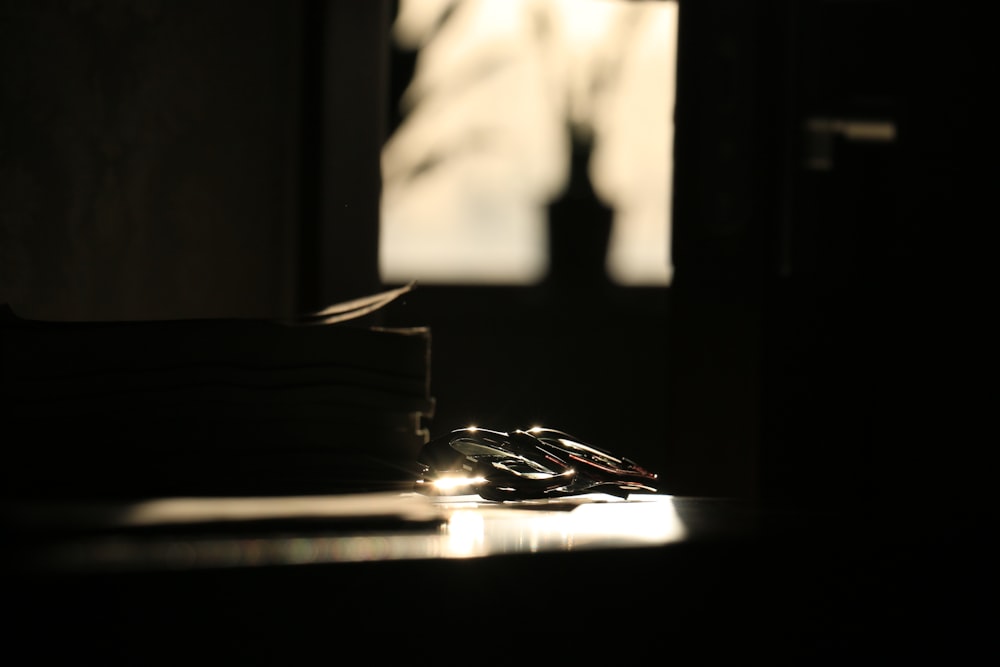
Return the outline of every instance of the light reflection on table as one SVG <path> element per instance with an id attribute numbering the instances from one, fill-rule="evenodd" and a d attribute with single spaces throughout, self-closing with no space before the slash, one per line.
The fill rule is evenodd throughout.
<path id="1" fill-rule="evenodd" d="M 116 514 L 117 529 L 98 536 L 47 546 L 31 558 L 37 567 L 81 571 L 120 570 L 175 570 L 427 559 L 472 558 L 499 555 L 615 548 L 658 546 L 684 539 L 687 531 L 669 495 L 634 495 L 628 500 L 598 494 L 546 501 L 499 503 L 483 501 L 477 496 L 431 498 L 414 494 L 376 494 L 287 499 L 169 499 L 134 505 Z M 296 521 L 305 517 L 314 522 L 307 530 L 283 525 L 282 520 Z M 225 530 L 189 531 L 198 524 L 224 525 Z M 260 520 L 279 521 L 262 530 Z M 152 533 L 140 531 L 152 527 L 159 529 Z"/>
<path id="2" fill-rule="evenodd" d="M 441 557 L 470 557 L 500 554 L 551 551 L 569 551 L 579 549 L 661 545 L 682 539 L 685 533 L 684 527 L 675 510 L 671 497 L 660 495 L 634 496 L 628 501 L 597 495 L 581 497 L 573 501 L 551 501 L 534 505 L 483 504 L 476 502 L 446 502 L 441 504 L 447 511 L 447 520 L 443 528 L 443 545 Z"/>

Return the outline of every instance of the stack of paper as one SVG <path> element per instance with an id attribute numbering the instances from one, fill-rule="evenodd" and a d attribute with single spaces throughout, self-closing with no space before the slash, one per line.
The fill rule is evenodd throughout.
<path id="1" fill-rule="evenodd" d="M 319 493 L 384 489 L 413 481 L 415 455 L 427 438 L 425 426 L 435 407 L 430 391 L 430 329 L 391 329 L 360 325 L 360 316 L 388 301 L 382 294 L 292 322 L 249 320 L 196 320 L 125 322 L 41 322 L 21 319 L 8 308 L 0 319 L 0 394 L 6 458 L 1 474 L 5 497 L 123 497 L 175 495 L 245 495 Z"/>

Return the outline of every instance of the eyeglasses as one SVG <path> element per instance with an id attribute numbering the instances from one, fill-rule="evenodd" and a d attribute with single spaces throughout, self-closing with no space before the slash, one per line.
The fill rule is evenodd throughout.
<path id="1" fill-rule="evenodd" d="M 631 460 L 586 443 L 565 432 L 548 428 L 506 431 L 469 427 L 454 430 L 425 444 L 416 458 L 423 474 L 415 485 L 416 491 L 428 495 L 460 495 L 474 493 L 487 500 L 499 501 L 549 498 L 603 492 L 623 499 L 636 492 L 656 492 L 657 474 L 648 471 Z"/>

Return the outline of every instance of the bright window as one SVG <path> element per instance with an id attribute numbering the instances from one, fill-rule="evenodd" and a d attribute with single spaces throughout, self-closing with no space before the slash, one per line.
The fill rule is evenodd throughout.
<path id="1" fill-rule="evenodd" d="M 392 33 L 397 47 L 415 52 L 414 74 L 401 100 L 403 120 L 386 142 L 382 155 L 383 184 L 379 257 L 381 278 L 388 283 L 534 284 L 546 276 L 549 257 L 547 207 L 561 196 L 569 181 L 573 141 L 589 146 L 587 174 L 597 198 L 613 212 L 605 266 L 612 281 L 624 285 L 667 285 L 671 279 L 670 224 L 677 6 L 676 1 L 578 0 L 401 0 Z"/>

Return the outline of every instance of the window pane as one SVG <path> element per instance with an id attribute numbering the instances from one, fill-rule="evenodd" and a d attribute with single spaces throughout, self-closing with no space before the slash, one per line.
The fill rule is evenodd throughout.
<path id="1" fill-rule="evenodd" d="M 669 244 L 677 3 L 672 1 L 572 0 L 401 0 L 392 33 L 398 47 L 415 52 L 414 73 L 400 100 L 402 121 L 385 144 L 382 155 L 383 189 L 381 205 L 380 274 L 385 282 L 533 284 L 545 277 L 549 265 L 548 206 L 560 198 L 569 183 L 573 142 L 588 145 L 587 175 L 600 202 L 614 211 L 605 264 L 612 281 L 628 285 L 666 285 L 671 275 Z"/>

